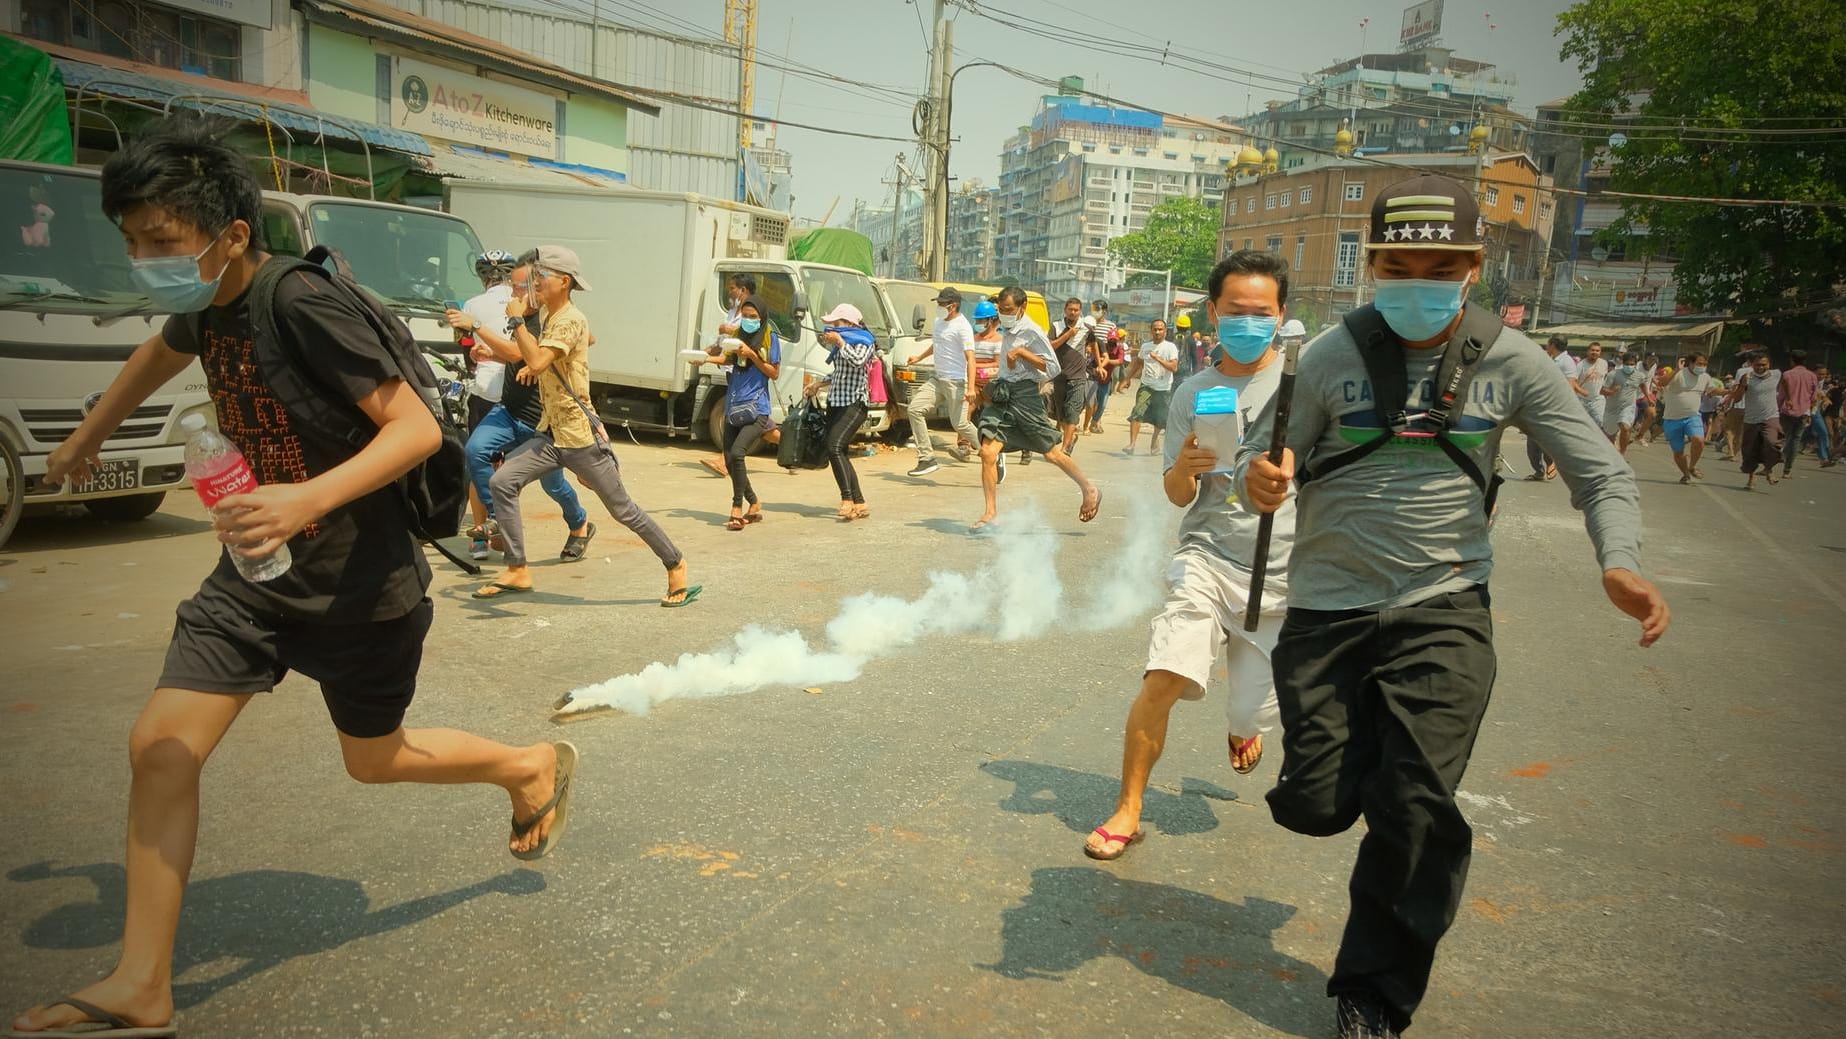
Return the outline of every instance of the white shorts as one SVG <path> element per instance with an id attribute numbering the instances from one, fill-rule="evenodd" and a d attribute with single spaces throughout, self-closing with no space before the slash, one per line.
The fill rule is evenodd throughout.
<path id="1" fill-rule="evenodd" d="M 1249 576 L 1226 561 L 1202 551 L 1183 551 L 1174 558 L 1168 573 L 1170 592 L 1162 612 L 1153 620 L 1146 670 L 1166 670 L 1190 682 L 1183 699 L 1201 700 L 1220 658 L 1228 668 L 1227 718 L 1231 732 L 1241 737 L 1275 731 L 1279 718 L 1270 659 L 1286 610 L 1286 602 L 1273 584 L 1267 585 L 1257 632 L 1243 631 L 1244 610 L 1249 596 Z"/>

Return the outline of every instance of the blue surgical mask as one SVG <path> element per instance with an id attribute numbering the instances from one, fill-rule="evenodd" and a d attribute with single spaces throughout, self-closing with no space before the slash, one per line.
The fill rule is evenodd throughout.
<path id="1" fill-rule="evenodd" d="M 193 313 L 206 309 L 215 297 L 224 273 L 222 268 L 217 276 L 208 281 L 202 278 L 199 264 L 202 258 L 217 241 L 216 236 L 211 244 L 195 256 L 174 256 L 131 259 L 130 277 L 137 289 L 146 295 L 156 310 L 170 314 Z"/>
<path id="2" fill-rule="evenodd" d="M 1625 375 L 1632 374 L 1635 370 L 1636 365 L 1628 364 L 1621 365 L 1621 372 Z"/>
<path id="3" fill-rule="evenodd" d="M 1249 364 L 1259 360 L 1268 349 L 1275 336 L 1279 321 L 1277 317 L 1254 315 L 1218 316 L 1217 323 L 1219 345 L 1213 351 L 1215 361 L 1227 355 L 1239 364 Z"/>
<path id="4" fill-rule="evenodd" d="M 1707 372 L 1707 366 L 1693 366 L 1693 373 L 1696 375 L 1705 375 Z"/>
<path id="5" fill-rule="evenodd" d="M 760 330 L 762 324 L 761 320 L 757 318 L 746 317 L 739 320 L 739 326 L 742 331 L 749 334 L 753 334 Z"/>
<path id="6" fill-rule="evenodd" d="M 1414 342 L 1428 340 L 1442 332 L 1461 311 L 1468 282 L 1420 279 L 1382 279 L 1375 282 L 1375 308 L 1389 327 L 1402 339 Z"/>

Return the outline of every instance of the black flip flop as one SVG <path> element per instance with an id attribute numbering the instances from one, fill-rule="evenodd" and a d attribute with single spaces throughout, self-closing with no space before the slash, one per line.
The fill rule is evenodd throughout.
<path id="1" fill-rule="evenodd" d="M 10 1029 L 4 1034 L 10 1039 L 174 1039 L 179 1033 L 173 1025 L 143 1027 L 134 1025 L 120 1016 L 76 997 L 67 997 L 53 1002 L 47 1006 L 70 1006 L 88 1016 L 91 1020 L 64 1027 L 29 1032 Z"/>
<path id="2" fill-rule="evenodd" d="M 594 522 L 588 522 L 587 527 L 587 533 L 581 536 L 570 534 L 560 554 L 560 559 L 567 561 L 577 561 L 584 558 L 588 545 L 598 532 Z"/>
<path id="3" fill-rule="evenodd" d="M 473 598 L 479 600 L 490 600 L 533 592 L 533 588 L 508 585 L 496 582 L 471 594 Z"/>
<path id="4" fill-rule="evenodd" d="M 552 825 L 538 845 L 527 851 L 513 853 L 515 858 L 524 861 L 531 861 L 543 858 L 556 846 L 564 834 L 569 818 L 571 786 L 580 755 L 574 745 L 566 741 L 560 741 L 554 744 L 557 754 L 554 793 L 549 801 L 526 820 L 512 819 L 512 836 L 519 837 L 529 832 L 550 813 L 556 812 Z"/>

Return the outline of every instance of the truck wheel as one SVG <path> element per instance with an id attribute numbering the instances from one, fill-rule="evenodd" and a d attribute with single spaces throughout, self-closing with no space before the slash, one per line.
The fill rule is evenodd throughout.
<path id="1" fill-rule="evenodd" d="M 143 520 L 155 513 L 163 502 L 165 495 L 164 491 L 84 501 L 83 506 L 95 518 L 107 521 L 127 522 Z"/>
<path id="2" fill-rule="evenodd" d="M 725 421 L 725 403 L 728 395 L 726 391 L 720 390 L 710 398 L 707 414 L 709 440 L 714 450 L 722 451 L 724 442 Z"/>

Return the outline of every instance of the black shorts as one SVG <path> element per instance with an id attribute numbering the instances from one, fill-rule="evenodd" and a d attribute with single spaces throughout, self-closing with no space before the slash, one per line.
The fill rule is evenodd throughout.
<path id="1" fill-rule="evenodd" d="M 317 681 L 337 731 L 356 738 L 375 738 L 396 732 L 414 695 L 424 640 L 432 622 L 433 606 L 427 597 L 406 615 L 390 620 L 340 624 L 314 624 L 258 613 L 215 588 L 209 579 L 194 598 L 181 603 L 158 687 L 228 694 L 268 692 L 291 670 Z"/>
<path id="2" fill-rule="evenodd" d="M 1052 412 L 1054 419 L 1062 424 L 1075 425 L 1081 423 L 1084 412 L 1091 402 L 1094 389 L 1093 380 L 1086 374 L 1073 378 L 1061 375 L 1055 379 Z"/>

